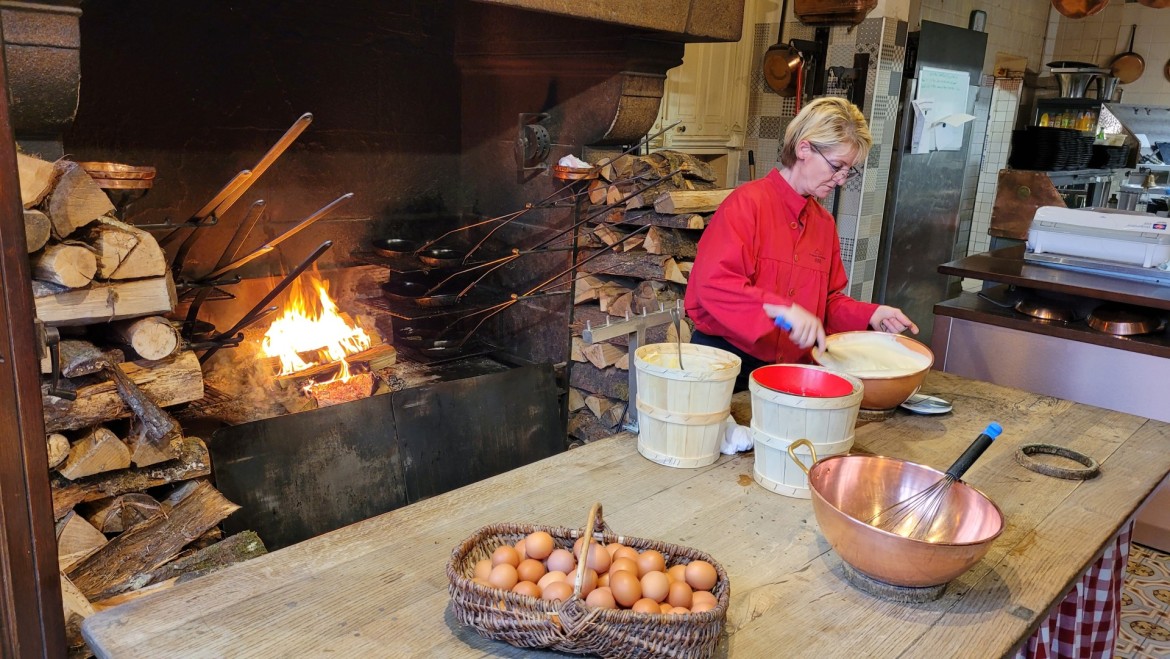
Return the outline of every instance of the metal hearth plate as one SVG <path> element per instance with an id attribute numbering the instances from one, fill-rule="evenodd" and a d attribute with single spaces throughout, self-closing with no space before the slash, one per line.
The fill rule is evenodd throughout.
<path id="1" fill-rule="evenodd" d="M 1042 265 L 1080 272 L 1109 276 L 1162 285 L 1170 285 L 1170 272 L 1166 272 L 1153 268 L 1149 268 L 1106 260 L 1045 253 L 1038 254 L 1030 252 L 1025 252 L 1024 257 L 1025 261 Z"/>

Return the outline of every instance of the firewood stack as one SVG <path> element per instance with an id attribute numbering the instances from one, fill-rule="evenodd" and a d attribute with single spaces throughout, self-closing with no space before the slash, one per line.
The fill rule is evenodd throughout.
<path id="1" fill-rule="evenodd" d="M 639 314 L 674 307 L 684 296 L 688 273 L 696 255 L 698 239 L 710 216 L 731 190 L 717 188 L 716 177 L 708 164 L 690 155 L 672 151 L 661 151 L 644 156 L 623 156 L 601 167 L 599 179 L 590 182 L 590 215 L 597 213 L 597 223 L 582 231 L 579 263 L 605 249 L 607 253 L 582 264 L 575 285 L 568 433 L 577 441 L 588 442 L 612 435 L 622 424 L 629 401 L 628 376 L 632 357 L 628 350 L 628 338 L 624 336 L 587 346 L 580 336 L 587 322 L 595 327 Z M 650 328 L 645 343 L 674 342 L 676 332 L 671 324 Z M 683 342 L 690 341 L 690 321 L 682 324 Z M 641 227 L 644 232 L 627 238 Z"/>
<path id="2" fill-rule="evenodd" d="M 68 640 L 74 656 L 88 655 L 79 631 L 80 621 L 95 610 L 265 552 L 262 541 L 250 532 L 224 539 L 216 526 L 238 507 L 223 497 L 206 479 L 210 472 L 208 449 L 200 438 L 184 436 L 180 425 L 162 408 L 199 399 L 205 394 L 200 362 L 165 315 L 173 312 L 177 297 L 163 251 L 152 234 L 114 219 L 114 208 L 107 195 L 79 164 L 63 160 L 53 163 L 18 153 L 18 166 L 37 317 L 53 333 L 59 334 L 57 362 L 42 354 L 42 395 Z M 56 368 L 58 381 L 49 376 Z"/>

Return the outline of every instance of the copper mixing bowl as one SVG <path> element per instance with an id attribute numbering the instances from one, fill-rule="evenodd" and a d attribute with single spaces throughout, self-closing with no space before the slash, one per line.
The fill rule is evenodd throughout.
<path id="1" fill-rule="evenodd" d="M 960 481 L 954 482 L 946 491 L 942 506 L 933 517 L 935 522 L 923 539 L 915 539 L 877 528 L 866 522 L 880 512 L 921 492 L 945 478 L 945 474 L 932 468 L 898 459 L 872 455 L 851 454 L 825 457 L 811 466 L 808 478 L 814 512 L 823 535 L 842 559 L 857 570 L 879 581 L 898 586 L 915 587 L 936 586 L 950 582 L 981 560 L 1004 527 L 1003 514 L 996 504 L 976 489 Z"/>
<path id="2" fill-rule="evenodd" d="M 833 370 L 844 372 L 861 380 L 865 388 L 860 408 L 867 410 L 889 410 L 897 407 L 918 391 L 932 366 L 934 357 L 930 348 L 915 340 L 905 336 L 874 331 L 855 331 L 833 334 L 827 337 L 825 353 L 814 351 L 813 358 L 819 364 Z M 886 343 L 895 344 L 924 357 L 922 367 L 915 372 L 884 376 L 845 369 L 833 359 L 833 346 L 860 341 L 865 342 L 876 348 Z"/>

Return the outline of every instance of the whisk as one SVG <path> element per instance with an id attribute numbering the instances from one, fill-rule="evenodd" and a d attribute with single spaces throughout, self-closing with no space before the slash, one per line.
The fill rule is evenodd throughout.
<path id="1" fill-rule="evenodd" d="M 872 526 L 910 538 L 922 540 L 928 537 L 946 501 L 948 492 L 953 484 L 960 480 L 962 476 L 1002 432 L 1000 424 L 992 422 L 987 427 L 945 473 L 945 476 L 932 485 L 912 496 L 882 510 L 866 522 Z"/>

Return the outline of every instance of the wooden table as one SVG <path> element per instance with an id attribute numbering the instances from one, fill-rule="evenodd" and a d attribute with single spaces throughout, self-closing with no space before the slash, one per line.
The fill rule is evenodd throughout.
<path id="1" fill-rule="evenodd" d="M 99 657 L 302 657 L 329 654 L 342 657 L 403 656 L 523 656 L 539 654 L 484 639 L 453 621 L 444 567 L 453 547 L 484 524 L 509 521 L 582 527 L 591 502 L 603 501 L 607 521 L 615 531 L 707 550 L 728 569 L 732 597 L 719 654 L 736 657 L 795 656 L 935 657 L 1004 655 L 1025 639 L 1170 469 L 1170 425 L 933 371 L 922 390 L 954 401 L 953 414 L 919 417 L 905 413 L 858 427 L 856 445 L 867 450 L 946 468 L 991 419 L 1001 422 L 1006 432 L 965 477 L 995 500 L 1006 514 L 1007 527 L 984 560 L 951 584 L 941 599 L 925 604 L 896 604 L 867 595 L 846 583 L 841 562 L 820 534 L 809 502 L 772 494 L 752 482 L 752 454 L 727 457 L 704 469 L 671 469 L 650 462 L 636 453 L 636 438 L 625 433 L 347 527 L 95 615 L 84 623 L 85 636 Z M 1029 442 L 1057 443 L 1088 454 L 1102 463 L 1102 476 L 1086 482 L 1059 480 L 1025 470 L 1012 458 L 1017 446 Z"/>

